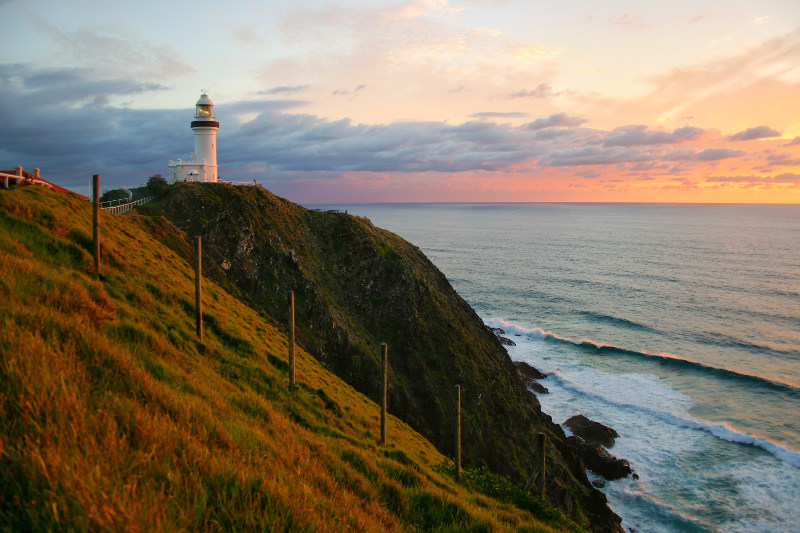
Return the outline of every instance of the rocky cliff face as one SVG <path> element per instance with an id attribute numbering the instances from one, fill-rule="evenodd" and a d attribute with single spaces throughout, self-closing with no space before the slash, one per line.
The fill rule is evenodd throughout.
<path id="1" fill-rule="evenodd" d="M 277 197 L 260 187 L 237 187 L 221 184 L 186 183 L 172 186 L 165 197 L 149 209 L 152 214 L 163 215 L 192 239 L 196 234 L 203 237 L 204 273 L 285 327 L 289 320 L 288 293 L 295 290 L 298 343 L 351 385 L 378 401 L 380 389 L 379 344 L 388 342 L 390 367 L 389 410 L 431 440 L 441 450 L 452 455 L 454 446 L 455 384 L 461 384 L 463 458 L 466 465 L 483 465 L 521 481 L 532 471 L 534 434 L 543 431 L 549 437 L 547 497 L 579 522 L 590 523 L 593 530 L 618 531 L 620 519 L 609 510 L 604 495 L 591 486 L 580 463 L 567 444 L 562 430 L 541 412 L 535 396 L 527 390 L 500 342 L 430 261 L 413 245 L 357 216 L 308 210 Z"/>

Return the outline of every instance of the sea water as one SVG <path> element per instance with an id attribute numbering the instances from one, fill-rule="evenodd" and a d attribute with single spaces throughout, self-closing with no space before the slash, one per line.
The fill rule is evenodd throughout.
<path id="1" fill-rule="evenodd" d="M 508 349 L 512 359 L 527 362 L 548 374 L 541 382 L 551 393 L 538 395 L 544 411 L 560 423 L 579 413 L 614 428 L 621 435 L 609 452 L 628 461 L 639 476 L 606 483 L 603 490 L 628 531 L 800 531 L 800 206 L 750 205 L 579 204 L 374 204 L 339 206 L 401 236 L 421 248 L 488 325 L 502 328 L 517 345 Z"/>

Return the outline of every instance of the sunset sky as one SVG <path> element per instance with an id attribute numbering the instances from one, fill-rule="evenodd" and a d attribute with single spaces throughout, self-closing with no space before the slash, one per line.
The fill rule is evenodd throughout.
<path id="1" fill-rule="evenodd" d="M 0 168 L 41 167 L 43 177 L 85 193 L 90 175 L 100 173 L 105 186 L 138 185 L 157 172 L 166 175 L 169 159 L 188 158 L 194 144 L 189 124 L 201 89 L 207 89 L 217 108 L 220 177 L 234 181 L 257 181 L 275 193 L 301 203 L 432 201 L 800 202 L 800 0 L 678 0 L 646 2 L 629 0 L 565 0 L 554 2 L 513 0 L 225 1 L 0 0 L 3 40 L 0 57 Z"/>

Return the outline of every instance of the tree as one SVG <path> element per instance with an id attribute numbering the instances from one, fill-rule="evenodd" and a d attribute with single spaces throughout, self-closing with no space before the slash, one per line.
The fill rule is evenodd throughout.
<path id="1" fill-rule="evenodd" d="M 168 183 L 160 174 L 156 174 L 149 178 L 147 184 L 147 188 L 151 195 L 155 197 L 159 197 L 163 195 L 169 187 Z"/>
<path id="2" fill-rule="evenodd" d="M 107 202 L 118 201 L 117 203 L 122 203 L 121 201 L 128 201 L 128 193 L 121 189 L 113 189 L 104 192 L 99 199 L 101 203 Z"/>

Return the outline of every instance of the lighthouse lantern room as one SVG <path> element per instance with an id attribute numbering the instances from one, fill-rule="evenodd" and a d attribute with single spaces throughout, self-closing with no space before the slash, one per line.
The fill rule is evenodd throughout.
<path id="1" fill-rule="evenodd" d="M 196 104 L 196 110 L 194 119 L 191 123 L 191 127 L 194 134 L 195 149 L 188 161 L 178 160 L 169 162 L 169 174 L 171 181 L 192 181 L 217 182 L 218 176 L 216 149 L 216 135 L 219 125 L 214 116 L 214 104 L 204 91 Z"/>

